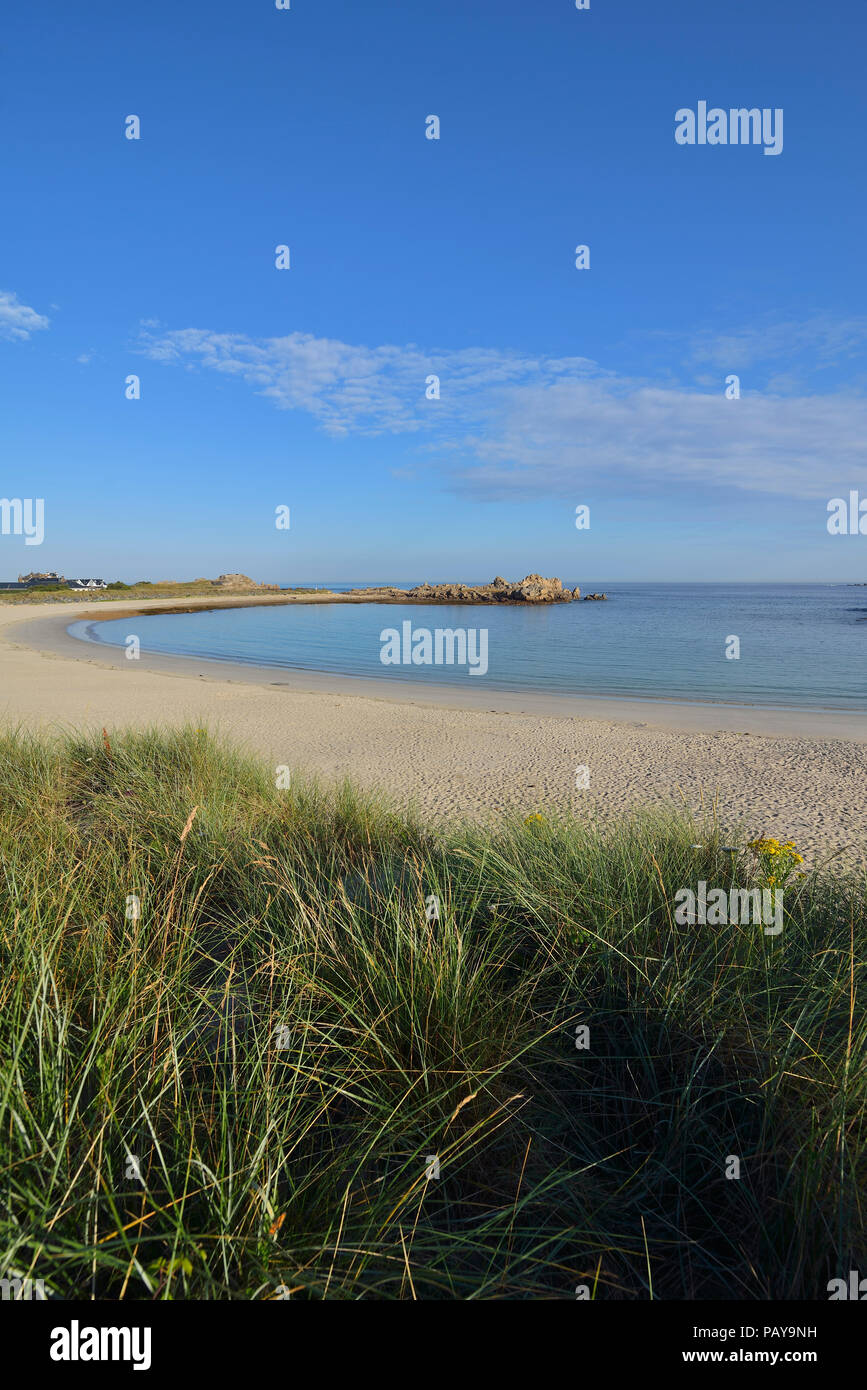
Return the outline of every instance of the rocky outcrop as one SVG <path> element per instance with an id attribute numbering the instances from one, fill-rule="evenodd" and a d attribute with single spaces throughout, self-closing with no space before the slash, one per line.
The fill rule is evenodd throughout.
<path id="1" fill-rule="evenodd" d="M 210 580 L 211 585 L 216 588 L 238 590 L 275 591 L 280 586 L 260 584 L 243 574 L 237 573 L 221 574 L 216 580 Z"/>
<path id="2" fill-rule="evenodd" d="M 580 597 L 580 590 L 576 588 L 574 592 L 564 587 L 559 578 L 546 578 L 537 574 L 532 574 L 519 581 L 509 581 L 498 575 L 490 584 L 475 586 L 456 584 L 421 584 L 409 590 L 388 587 L 349 591 L 352 596 L 381 598 L 386 600 L 431 603 L 465 603 L 474 604 L 497 603 L 540 603 L 569 602 Z"/>
<path id="3" fill-rule="evenodd" d="M 601 600 L 606 600 L 608 596 L 604 593 L 591 593 L 584 596 L 584 601 Z M 577 597 L 577 590 L 576 595 Z"/>

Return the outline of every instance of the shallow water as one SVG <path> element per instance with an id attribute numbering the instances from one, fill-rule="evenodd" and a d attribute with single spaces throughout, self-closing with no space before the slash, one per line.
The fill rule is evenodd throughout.
<path id="1" fill-rule="evenodd" d="M 122 647 L 130 633 L 140 638 L 141 650 L 398 681 L 575 695 L 605 695 L 867 710 L 867 588 L 851 585 L 767 585 L 593 584 L 609 594 L 609 600 L 534 607 L 510 606 L 327 604 L 239 608 L 76 623 L 68 629 L 74 636 Z M 487 672 L 471 675 L 469 664 L 382 664 L 382 632 L 389 628 L 401 633 L 405 620 L 418 629 L 484 629 L 487 633 Z M 740 640 L 740 659 L 725 657 L 733 636 Z"/>

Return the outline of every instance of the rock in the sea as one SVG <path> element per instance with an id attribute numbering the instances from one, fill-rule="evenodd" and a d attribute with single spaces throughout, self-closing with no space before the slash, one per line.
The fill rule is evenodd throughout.
<path id="1" fill-rule="evenodd" d="M 572 592 L 563 586 L 559 578 L 546 578 L 538 574 L 532 574 L 519 581 L 511 582 L 498 575 L 490 584 L 475 587 L 460 584 L 420 585 L 406 592 L 406 597 L 414 601 L 429 602 L 482 603 L 535 603 L 568 602 L 573 598 Z"/>
<path id="2" fill-rule="evenodd" d="M 591 593 L 584 596 L 584 601 L 601 600 L 606 600 L 608 596 L 604 593 Z"/>
<path id="3" fill-rule="evenodd" d="M 478 586 L 459 584 L 422 584 L 408 590 L 388 586 L 353 589 L 342 595 L 344 600 L 425 603 L 485 604 L 492 603 L 523 603 L 527 604 L 564 603 L 582 599 L 580 588 L 571 590 L 563 586 L 560 578 L 547 578 L 534 573 L 518 581 L 509 581 L 497 575 L 491 583 Z M 590 594 L 588 598 L 605 599 L 606 594 Z"/>

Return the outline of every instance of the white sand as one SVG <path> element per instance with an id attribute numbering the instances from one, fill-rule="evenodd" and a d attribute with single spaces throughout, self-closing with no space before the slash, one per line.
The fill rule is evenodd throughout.
<path id="1" fill-rule="evenodd" d="M 645 804 L 709 805 L 715 801 L 724 826 L 793 839 L 811 863 L 831 852 L 867 858 L 867 714 L 765 709 L 666 702 L 512 695 L 438 688 L 420 680 L 416 686 L 167 657 L 128 661 L 122 651 L 93 647 L 65 635 L 66 626 L 85 615 L 101 617 L 178 606 L 178 602 L 0 605 L 0 722 L 35 727 L 111 728 L 190 722 L 221 732 L 272 762 L 332 779 L 348 776 L 361 786 L 383 789 L 400 803 L 413 802 L 426 814 L 483 817 L 511 805 L 525 812 L 566 807 L 579 817 L 591 809 L 605 816 Z M 576 767 L 589 767 L 590 789 L 576 791 Z M 184 606 L 217 606 L 213 600 L 189 601 Z"/>

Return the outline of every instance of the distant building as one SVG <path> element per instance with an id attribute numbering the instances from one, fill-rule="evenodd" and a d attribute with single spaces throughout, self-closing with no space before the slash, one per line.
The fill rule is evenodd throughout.
<path id="1" fill-rule="evenodd" d="M 58 585 L 74 590 L 94 590 L 105 589 L 108 585 L 101 579 L 93 578 L 67 579 L 56 572 L 50 572 L 42 573 L 32 572 L 26 575 L 19 575 L 17 582 L 9 581 L 0 581 L 0 591 L 22 591 L 48 585 Z"/>

